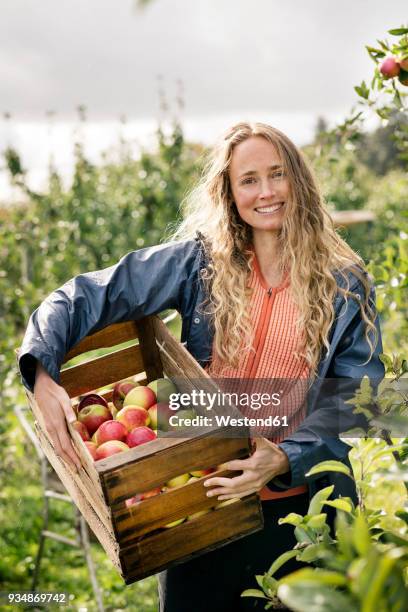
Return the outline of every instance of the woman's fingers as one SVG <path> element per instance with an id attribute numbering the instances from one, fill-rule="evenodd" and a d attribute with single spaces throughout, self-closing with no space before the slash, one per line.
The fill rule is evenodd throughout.
<path id="1" fill-rule="evenodd" d="M 70 437 L 66 428 L 65 416 L 61 408 L 58 404 L 53 406 L 53 410 L 52 415 L 44 414 L 44 419 L 46 424 L 46 428 L 53 446 L 57 455 L 70 465 L 71 468 L 75 470 L 80 467 L 80 462 L 72 446 Z"/>
<path id="2" fill-rule="evenodd" d="M 75 421 L 76 419 L 76 415 L 72 407 L 70 399 L 68 395 L 65 391 L 65 390 L 61 388 L 62 394 L 61 392 L 61 397 L 59 397 L 59 402 L 65 415 L 66 420 L 71 423 Z"/>
<path id="3" fill-rule="evenodd" d="M 69 435 L 65 427 L 65 431 L 60 429 L 56 433 L 56 438 L 58 442 L 58 450 L 61 452 L 57 452 L 61 458 L 68 463 L 73 470 L 77 471 L 81 466 L 80 461 L 74 449 Z"/>
<path id="4" fill-rule="evenodd" d="M 38 406 L 42 414 L 48 434 L 57 454 L 75 470 L 81 468 L 81 462 L 72 444 L 71 438 L 67 429 L 67 421 L 71 422 L 75 420 L 75 414 L 72 408 L 70 398 L 64 389 L 53 380 L 40 364 L 37 371 L 34 393 Z"/>
<path id="5" fill-rule="evenodd" d="M 222 494 L 230 494 L 232 497 L 238 494 L 242 494 L 242 492 L 250 488 L 256 476 L 247 471 L 246 472 L 238 476 L 230 478 L 220 477 L 215 477 L 205 481 L 204 486 L 209 487 L 221 487 L 219 488 L 212 488 L 207 492 L 207 496 L 211 497 Z"/>

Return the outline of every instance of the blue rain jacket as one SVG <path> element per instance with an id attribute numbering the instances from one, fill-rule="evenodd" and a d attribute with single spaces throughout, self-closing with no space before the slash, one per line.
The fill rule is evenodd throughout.
<path id="1" fill-rule="evenodd" d="M 176 309 L 182 317 L 182 341 L 202 367 L 210 362 L 214 334 L 209 317 L 199 307 L 205 300 L 205 293 L 199 272 L 206 266 L 206 254 L 203 241 L 198 235 L 196 239 L 168 243 L 135 251 L 126 255 L 116 264 L 103 270 L 79 275 L 49 295 L 30 318 L 20 353 L 19 362 L 23 383 L 32 391 L 35 378 L 36 360 L 40 361 L 54 380 L 59 383 L 59 373 L 65 354 L 84 337 L 113 323 L 134 320 L 169 309 Z M 373 355 L 366 364 L 370 353 L 358 302 L 353 299 L 346 300 L 338 293 L 334 304 L 336 317 L 329 335 L 330 351 L 319 363 L 317 376 L 308 394 L 308 414 L 300 427 L 279 445 L 289 457 L 290 473 L 267 484 L 271 489 L 279 490 L 307 483 L 311 496 L 324 486 L 335 484 L 335 495 L 350 496 L 356 500 L 354 482 L 345 475 L 329 472 L 306 478 L 305 474 L 317 463 L 329 459 L 341 460 L 349 466 L 348 453 L 351 448 L 336 435 L 330 434 L 326 424 L 335 409 L 350 429 L 361 424 L 349 405 L 335 398 L 331 400 L 321 390 L 325 379 L 339 379 L 352 382 L 352 395 L 359 381 L 365 375 L 378 382 L 384 375 L 384 369 L 379 357 L 382 350 L 381 334 Z M 350 289 L 363 300 L 363 286 L 350 270 Z M 340 275 L 337 279 L 339 287 L 345 282 Z M 370 297 L 375 300 L 373 288 Z M 378 319 L 376 325 L 380 333 Z"/>

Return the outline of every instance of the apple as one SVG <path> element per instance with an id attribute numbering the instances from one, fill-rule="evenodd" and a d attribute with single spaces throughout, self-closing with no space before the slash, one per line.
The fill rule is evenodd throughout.
<path id="1" fill-rule="evenodd" d="M 113 389 L 112 400 L 117 410 L 121 410 L 123 407 L 123 403 L 126 396 L 135 386 L 136 388 L 136 383 L 129 381 L 121 381 L 116 383 Z"/>
<path id="2" fill-rule="evenodd" d="M 123 452 L 129 450 L 129 446 L 123 442 L 116 440 L 111 440 L 104 443 L 96 449 L 96 460 L 104 459 L 115 454 Z"/>
<path id="3" fill-rule="evenodd" d="M 147 410 L 148 408 L 156 403 L 156 396 L 153 390 L 146 386 L 138 386 L 133 388 L 129 391 L 124 399 L 123 406 L 134 405 L 141 406 Z"/>
<path id="4" fill-rule="evenodd" d="M 112 420 L 112 416 L 107 406 L 99 404 L 93 404 L 87 405 L 81 409 L 78 415 L 78 420 L 85 425 L 87 429 L 90 436 L 92 436 L 102 423 L 109 420 Z"/>
<path id="5" fill-rule="evenodd" d="M 145 492 L 141 494 L 141 498 L 142 500 L 147 499 L 151 497 L 153 497 L 161 493 L 161 488 L 159 487 L 157 487 L 149 491 Z"/>
<path id="6" fill-rule="evenodd" d="M 403 70 L 401 69 L 399 76 L 399 81 L 404 85 L 408 85 L 408 70 Z M 408 64 L 408 59 L 407 62 Z"/>
<path id="7" fill-rule="evenodd" d="M 166 487 L 171 488 L 173 488 L 186 484 L 190 478 L 190 475 L 187 473 L 175 477 L 166 482 Z"/>
<path id="8" fill-rule="evenodd" d="M 167 403 L 169 400 L 171 394 L 178 392 L 177 388 L 173 382 L 169 379 L 165 378 L 160 378 L 150 382 L 147 386 L 149 388 L 155 393 L 157 399 L 157 403 Z"/>
<path id="9" fill-rule="evenodd" d="M 125 426 L 121 422 L 113 420 L 109 420 L 101 424 L 95 433 L 93 437 L 98 447 L 109 440 L 117 440 L 125 442 L 128 432 Z"/>
<path id="10" fill-rule="evenodd" d="M 192 483 L 198 481 L 199 479 L 198 477 L 192 476 L 188 479 L 188 480 L 186 484 Z"/>
<path id="11" fill-rule="evenodd" d="M 195 477 L 198 478 L 200 478 L 209 474 L 213 473 L 216 470 L 213 468 L 207 468 L 209 469 L 191 471 L 190 474 Z"/>
<path id="12" fill-rule="evenodd" d="M 83 396 L 79 403 L 77 409 L 79 413 L 85 406 L 92 405 L 96 404 L 101 405 L 108 407 L 108 404 L 106 400 L 101 396 L 95 393 L 93 393 Z"/>
<path id="13" fill-rule="evenodd" d="M 91 441 L 85 441 L 84 443 L 88 451 L 91 455 L 94 461 L 97 460 L 96 453 L 97 449 L 97 445 Z"/>
<path id="14" fill-rule="evenodd" d="M 85 424 L 77 420 L 72 423 L 72 424 L 74 428 L 80 435 L 83 441 L 88 441 L 90 440 L 90 436 Z"/>
<path id="15" fill-rule="evenodd" d="M 112 415 L 112 418 L 115 419 L 118 412 L 118 410 L 115 405 L 111 402 L 109 402 L 108 405 L 108 407 Z"/>
<path id="16" fill-rule="evenodd" d="M 394 57 L 388 57 L 384 59 L 380 66 L 380 71 L 385 78 L 392 78 L 399 75 L 400 70 L 400 66 L 397 61 Z"/>
<path id="17" fill-rule="evenodd" d="M 187 517 L 187 521 L 189 521 L 204 515 L 208 513 L 212 510 L 210 507 L 209 509 L 198 511 L 188 516 Z"/>
<path id="18" fill-rule="evenodd" d="M 163 526 L 165 528 L 170 528 L 178 525 L 184 522 L 185 520 L 185 518 L 181 518 Z"/>
<path id="19" fill-rule="evenodd" d="M 150 427 L 155 430 L 167 431 L 170 429 L 169 418 L 175 413 L 170 408 L 168 403 L 161 403 L 159 404 L 155 404 L 149 407 L 148 411 L 150 418 Z"/>
<path id="20" fill-rule="evenodd" d="M 128 431 L 132 431 L 135 427 L 145 426 L 149 425 L 150 421 L 150 417 L 148 411 L 143 408 L 143 407 L 135 405 L 129 405 L 131 406 L 126 406 L 119 411 L 116 416 L 116 420 L 122 423 L 126 427 Z"/>
<path id="21" fill-rule="evenodd" d="M 126 507 L 130 507 L 130 506 L 140 502 L 151 497 L 153 497 L 161 493 L 161 491 L 160 487 L 156 487 L 155 489 L 139 494 L 136 495 L 126 500 L 125 503 Z"/>
<path id="22" fill-rule="evenodd" d="M 130 448 L 132 448 L 151 441 L 157 438 L 156 434 L 148 427 L 142 426 L 138 426 L 140 427 L 136 427 L 129 432 L 127 436 L 126 442 Z"/>

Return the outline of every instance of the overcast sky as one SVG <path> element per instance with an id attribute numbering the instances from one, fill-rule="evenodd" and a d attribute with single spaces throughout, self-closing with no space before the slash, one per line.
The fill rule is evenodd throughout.
<path id="1" fill-rule="evenodd" d="M 124 113 L 138 134 L 148 134 L 158 117 L 158 75 L 162 76 L 169 103 L 173 104 L 179 79 L 183 84 L 185 108 L 182 117 L 188 136 L 209 142 L 232 121 L 243 118 L 267 120 L 285 130 L 300 144 L 310 138 L 317 115 L 324 115 L 331 119 L 343 117 L 356 99 L 353 86 L 372 74 L 372 64 L 364 48 L 364 44 L 375 44 L 376 38 L 385 36 L 386 30 L 401 25 L 407 13 L 405 0 L 283 0 L 154 0 L 144 11 L 136 10 L 136 0 L 0 0 L 0 111 L 13 114 L 14 130 L 0 123 L 0 150 L 7 141 L 15 141 L 26 153 L 29 165 L 39 159 L 38 144 L 42 140 L 46 151 L 45 135 L 41 138 L 46 110 L 56 111 L 54 145 L 60 147 L 79 103 L 86 105 L 93 132 L 93 145 L 109 142 L 113 123 Z M 33 156 L 33 141 L 36 146 L 35 160 Z"/>

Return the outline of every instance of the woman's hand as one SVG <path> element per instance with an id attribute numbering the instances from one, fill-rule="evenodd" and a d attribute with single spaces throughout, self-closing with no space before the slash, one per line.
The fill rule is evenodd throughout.
<path id="1" fill-rule="evenodd" d="M 38 363 L 36 373 L 36 378 L 34 390 L 34 394 L 36 401 L 43 416 L 46 429 L 57 454 L 68 463 L 73 470 L 81 467 L 81 462 L 74 448 L 67 430 L 66 421 L 72 422 L 76 420 L 76 416 L 71 404 L 70 398 L 64 389 L 54 381 L 40 363 Z"/>
<path id="2" fill-rule="evenodd" d="M 237 497 L 243 497 L 255 492 L 260 491 L 265 485 L 268 482 L 278 475 L 286 473 L 290 470 L 290 466 L 287 456 L 284 451 L 275 444 L 264 438 L 256 438 L 256 449 L 252 456 L 243 460 L 233 460 L 223 464 L 223 468 L 231 470 L 239 470 L 244 472 L 240 475 L 232 478 L 220 477 L 209 478 L 204 482 L 204 486 L 216 487 L 207 492 L 207 496 L 218 496 L 218 500 L 224 500 Z"/>

